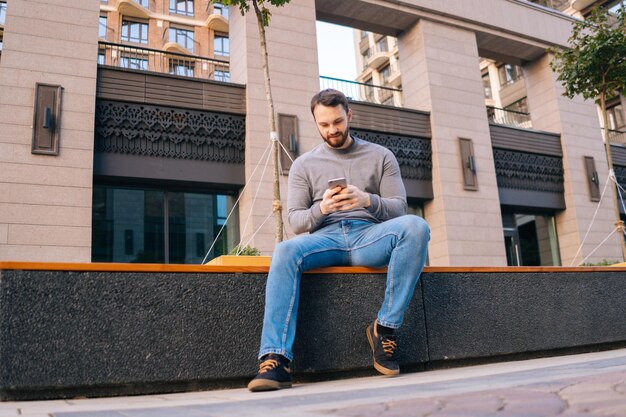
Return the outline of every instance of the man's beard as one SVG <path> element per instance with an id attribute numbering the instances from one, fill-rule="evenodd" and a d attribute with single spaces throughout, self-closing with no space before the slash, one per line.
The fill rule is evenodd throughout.
<path id="1" fill-rule="evenodd" d="M 323 136 L 324 141 L 331 147 L 336 149 L 340 148 L 345 145 L 346 142 L 349 137 L 349 129 L 345 129 L 347 130 L 343 132 L 338 132 L 339 134 L 335 136 L 331 137 L 325 137 Z"/>

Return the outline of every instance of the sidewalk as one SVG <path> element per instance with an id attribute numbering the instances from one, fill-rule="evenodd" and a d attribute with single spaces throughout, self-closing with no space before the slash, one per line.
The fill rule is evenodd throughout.
<path id="1" fill-rule="evenodd" d="M 546 416 L 605 416 L 626 417 L 626 348 L 612 351 L 511 362 L 407 374 L 395 378 L 373 377 L 295 385 L 293 389 L 267 393 L 250 393 L 244 389 L 210 391 L 148 396 L 0 403 L 0 417 L 12 416 L 39 417 L 160 417 L 179 416 L 202 417 L 225 416 L 260 416 L 285 417 L 302 416 L 389 417 L 516 416 L 523 417 Z"/>

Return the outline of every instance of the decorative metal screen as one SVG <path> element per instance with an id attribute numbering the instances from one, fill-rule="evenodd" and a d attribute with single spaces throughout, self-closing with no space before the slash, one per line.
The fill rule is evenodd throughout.
<path id="1" fill-rule="evenodd" d="M 516 189 L 557 193 L 564 193 L 563 177 L 564 173 L 562 161 L 560 157 L 551 156 L 506 150 L 494 148 L 493 152 L 497 178 L 498 187 Z"/>
<path id="2" fill-rule="evenodd" d="M 95 151 L 172 158 L 189 159 L 238 164 L 244 164 L 245 142 L 245 116 L 234 115 L 203 111 L 179 109 L 170 107 L 99 100 L 96 106 L 95 137 Z"/>
<path id="3" fill-rule="evenodd" d="M 396 157 L 400 166 L 402 177 L 408 179 L 430 181 L 432 180 L 432 152 L 430 140 L 421 138 L 381 133 L 355 129 L 351 129 L 351 132 L 361 139 L 381 145 L 391 150 Z"/>

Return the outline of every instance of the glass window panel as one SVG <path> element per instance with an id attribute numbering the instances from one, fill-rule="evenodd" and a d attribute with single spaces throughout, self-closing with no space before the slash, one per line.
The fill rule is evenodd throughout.
<path id="1" fill-rule="evenodd" d="M 141 70 L 148 70 L 148 60 L 146 59 L 134 57 L 121 57 L 121 67 L 125 68 Z"/>
<path id="2" fill-rule="evenodd" d="M 380 71 L 382 77 L 383 85 L 387 85 L 391 72 L 389 64 Z"/>
<path id="3" fill-rule="evenodd" d="M 624 120 L 623 112 L 623 108 L 621 103 L 607 108 L 607 114 L 609 121 L 609 128 L 615 130 L 620 130 L 624 128 L 626 124 Z"/>
<path id="4" fill-rule="evenodd" d="M 172 74 L 181 76 L 194 77 L 194 69 L 195 65 L 193 63 L 182 61 L 174 60 L 170 60 L 169 73 Z"/>
<path id="5" fill-rule="evenodd" d="M 5 1 L 1 1 L 3 2 L 0 2 L 0 24 L 4 25 L 5 24 L 6 16 L 7 5 Z"/>
<path id="6" fill-rule="evenodd" d="M 148 24 L 139 22 L 129 21 L 122 21 L 122 31 L 121 40 L 131 42 L 147 44 L 148 42 Z"/>
<path id="7" fill-rule="evenodd" d="M 490 80 L 489 75 L 490 74 L 486 73 L 482 75 L 483 86 L 485 98 L 489 99 L 493 98 L 492 94 Z"/>
<path id="8" fill-rule="evenodd" d="M 170 7 L 169 9 L 171 13 L 181 14 L 189 16 L 193 16 L 194 14 L 193 0 L 170 0 Z"/>
<path id="9" fill-rule="evenodd" d="M 508 266 L 559 266 L 561 263 L 554 216 L 550 215 L 535 214 L 503 213 L 502 217 L 504 230 L 505 245 L 507 257 Z"/>
<path id="10" fill-rule="evenodd" d="M 236 210 L 226 225 L 226 218 L 233 208 L 235 201 L 233 196 L 200 193 L 158 190 L 102 185 L 95 185 L 93 190 L 92 229 L 92 262 L 135 262 L 158 263 L 187 263 L 196 264 L 202 262 L 213 241 L 218 238 L 208 259 L 228 253 L 239 239 L 238 232 L 238 219 Z M 168 236 L 165 226 L 165 212 L 169 214 L 167 226 Z M 166 258 L 165 247 L 166 240 L 169 246 L 169 252 Z"/>
<path id="11" fill-rule="evenodd" d="M 181 263 L 194 264 L 201 263 L 216 237 L 220 235 L 210 254 L 209 259 L 228 253 L 229 248 L 234 245 L 233 233 L 231 229 L 238 228 L 236 221 L 229 225 L 225 223 L 226 217 L 234 202 L 231 196 L 181 192 L 169 192 L 168 196 L 169 208 L 169 234 L 170 263 Z"/>
<path id="12" fill-rule="evenodd" d="M 229 11 L 228 7 L 220 3 L 215 3 L 214 6 L 214 14 L 218 14 L 222 16 L 227 19 L 229 18 Z"/>
<path id="13" fill-rule="evenodd" d="M 164 245 L 164 218 L 163 191 L 124 188 L 96 185 L 93 192 L 92 231 L 92 262 L 134 262 L 161 263 L 165 262 Z"/>
<path id="14" fill-rule="evenodd" d="M 217 81 L 229 82 L 230 80 L 230 75 L 229 71 L 216 70 L 214 74 L 214 79 Z"/>
<path id="15" fill-rule="evenodd" d="M 221 36 L 219 35 L 215 35 L 214 40 L 214 51 L 215 55 L 229 56 L 229 41 L 228 37 Z"/>
<path id="16" fill-rule="evenodd" d="M 175 42 L 179 44 L 192 52 L 194 47 L 194 31 L 178 28 L 169 28 L 169 42 Z"/>
<path id="17" fill-rule="evenodd" d="M 106 39 L 107 27 L 107 17 L 105 16 L 100 16 L 99 19 L 99 37 L 103 39 Z"/>

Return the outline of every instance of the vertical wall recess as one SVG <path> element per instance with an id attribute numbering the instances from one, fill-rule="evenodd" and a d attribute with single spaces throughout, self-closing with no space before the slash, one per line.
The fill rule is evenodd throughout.
<path id="1" fill-rule="evenodd" d="M 32 150 L 32 154 L 59 155 L 59 149 L 60 123 L 61 115 L 61 101 L 62 87 L 59 85 L 53 85 L 36 83 L 33 126 Z"/>
<path id="2" fill-rule="evenodd" d="M 472 141 L 471 139 L 463 138 L 459 138 L 462 168 L 464 185 L 465 190 L 475 191 L 478 190 L 478 185 L 476 171 L 476 166 Z"/>
<path id="3" fill-rule="evenodd" d="M 584 161 L 586 173 L 587 181 L 589 188 L 590 197 L 590 201 L 595 202 L 600 201 L 600 191 L 598 174 L 596 169 L 595 162 L 594 158 L 590 156 L 584 156 Z"/>

